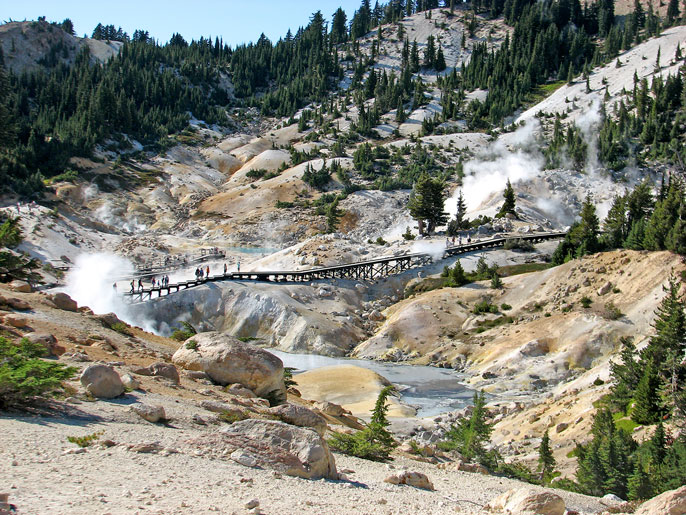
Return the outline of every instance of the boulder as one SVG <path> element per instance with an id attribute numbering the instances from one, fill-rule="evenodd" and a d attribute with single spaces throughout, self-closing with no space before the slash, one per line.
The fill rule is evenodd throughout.
<path id="1" fill-rule="evenodd" d="M 131 410 L 136 413 L 142 418 L 152 423 L 155 423 L 161 420 L 165 420 L 165 411 L 163 407 L 158 405 L 136 404 L 131 407 Z"/>
<path id="2" fill-rule="evenodd" d="M 94 318 L 98 320 L 104 327 L 110 329 L 114 325 L 118 323 L 123 323 L 117 316 L 115 313 L 106 313 L 108 314 L 96 315 Z"/>
<path id="3" fill-rule="evenodd" d="M 175 384 L 179 384 L 180 380 L 179 374 L 177 369 L 173 364 L 162 362 L 157 362 L 147 367 L 143 367 L 132 370 L 135 374 L 149 376 L 165 377 Z"/>
<path id="4" fill-rule="evenodd" d="M 28 326 L 28 319 L 20 314 L 14 314 L 10 313 L 3 317 L 4 323 L 12 327 L 19 328 L 24 328 Z"/>
<path id="5" fill-rule="evenodd" d="M 241 397 L 250 398 L 254 398 L 256 397 L 255 393 L 251 390 L 240 384 L 236 383 L 229 386 L 225 389 L 227 393 Z"/>
<path id="6" fill-rule="evenodd" d="M 30 332 L 23 337 L 35 344 L 39 344 L 45 347 L 51 355 L 61 355 L 65 352 L 64 348 L 58 345 L 57 340 L 54 335 L 47 333 Z"/>
<path id="7" fill-rule="evenodd" d="M 5 298 L 3 303 L 7 305 L 11 308 L 15 310 L 23 311 L 31 309 L 30 304 L 24 300 L 12 297 L 10 298 Z"/>
<path id="8" fill-rule="evenodd" d="M 374 321 L 382 321 L 386 318 L 377 310 L 372 310 L 369 314 L 368 319 Z"/>
<path id="9" fill-rule="evenodd" d="M 337 404 L 327 401 L 315 402 L 315 407 L 321 412 L 330 416 L 336 417 L 340 417 L 345 415 L 350 414 L 350 411 L 346 410 L 341 406 Z"/>
<path id="10" fill-rule="evenodd" d="M 13 280 L 8 285 L 9 289 L 16 292 L 25 293 L 31 293 L 32 289 L 31 285 L 27 282 L 19 280 Z"/>
<path id="11" fill-rule="evenodd" d="M 245 466 L 260 468 L 268 468 L 287 475 L 309 479 L 339 479 L 334 458 L 325 442 L 316 432 L 277 421 L 250 419 L 236 422 L 217 432 L 203 435 L 189 442 L 193 446 L 220 456 L 230 455 L 231 459 Z"/>
<path id="12" fill-rule="evenodd" d="M 59 292 L 48 296 L 57 309 L 68 311 L 76 312 L 78 309 L 78 305 L 67 293 Z"/>
<path id="13" fill-rule="evenodd" d="M 81 383 L 91 395 L 100 398 L 113 398 L 122 394 L 125 389 L 120 377 L 116 371 L 107 365 L 95 364 L 87 367 L 80 376 Z"/>
<path id="14" fill-rule="evenodd" d="M 185 369 L 205 372 L 214 382 L 224 385 L 239 383 L 252 391 L 259 396 L 264 396 L 275 390 L 285 393 L 286 389 L 283 380 L 284 367 L 280 359 L 267 351 L 253 345 L 241 341 L 228 335 L 217 332 L 198 333 L 191 338 L 197 343 L 194 349 L 187 349 L 184 344 L 175 352 L 172 358 L 173 363 Z"/>
<path id="15" fill-rule="evenodd" d="M 519 351 L 523 356 L 532 357 L 536 357 L 544 355 L 549 352 L 549 347 L 546 342 L 535 339 L 528 342 L 520 347 Z"/>
<path id="16" fill-rule="evenodd" d="M 536 491 L 526 488 L 521 488 L 517 489 L 511 489 L 495 498 L 484 507 L 485 512 L 525 515 L 564 515 L 566 509 L 564 501 L 559 495 L 548 491 Z"/>
<path id="17" fill-rule="evenodd" d="M 432 483 L 424 473 L 409 471 L 404 471 L 400 473 L 391 475 L 384 479 L 384 482 L 397 485 L 403 484 L 417 488 L 434 491 L 434 487 Z"/>
<path id="18" fill-rule="evenodd" d="M 671 515 L 682 515 L 686 513 L 686 486 L 682 486 L 681 488 L 665 492 L 645 502 L 635 511 L 635 515 L 650 515 L 654 514 Z"/>
<path id="19" fill-rule="evenodd" d="M 612 290 L 612 284 L 609 282 L 605 282 L 597 291 L 597 295 L 600 296 L 606 295 L 608 293 Z"/>
<path id="20" fill-rule="evenodd" d="M 124 384 L 125 388 L 128 388 L 132 390 L 136 390 L 140 388 L 140 382 L 130 374 L 125 374 L 121 376 L 122 383 Z"/>
<path id="21" fill-rule="evenodd" d="M 320 436 L 324 436 L 328 427 L 325 419 L 313 411 L 303 406 L 288 403 L 271 408 L 269 412 L 277 417 L 284 422 L 297 426 L 314 429 Z"/>

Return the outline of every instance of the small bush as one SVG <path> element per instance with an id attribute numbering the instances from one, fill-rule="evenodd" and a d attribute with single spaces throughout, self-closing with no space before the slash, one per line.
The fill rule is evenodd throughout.
<path id="1" fill-rule="evenodd" d="M 288 388 L 293 386 L 297 386 L 297 382 L 293 379 L 293 372 L 297 369 L 293 367 L 284 367 L 284 371 L 283 375 L 284 379 L 284 383 L 287 389 Z"/>
<path id="2" fill-rule="evenodd" d="M 407 230 L 402 234 L 404 240 L 407 241 L 411 241 L 415 239 L 415 235 L 411 232 L 411 230 L 409 226 L 405 229 Z"/>
<path id="3" fill-rule="evenodd" d="M 222 421 L 226 423 L 231 424 L 238 421 L 245 420 L 243 419 L 247 418 L 240 413 L 236 412 L 223 411 L 218 414 L 218 418 Z"/>
<path id="4" fill-rule="evenodd" d="M 189 350 L 194 350 L 196 349 L 198 344 L 197 343 L 195 340 L 190 340 L 185 344 L 185 348 Z"/>
<path id="5" fill-rule="evenodd" d="M 131 332 L 130 327 L 125 323 L 121 322 L 117 322 L 111 325 L 111 329 L 121 334 L 129 336 L 132 336 L 133 333 Z"/>
<path id="6" fill-rule="evenodd" d="M 68 436 L 67 439 L 70 443 L 73 443 L 77 445 L 82 448 L 88 447 L 100 438 L 104 431 L 100 431 L 91 434 L 78 437 L 74 436 Z"/>
<path id="7" fill-rule="evenodd" d="M 501 304 L 501 310 L 506 311 L 512 309 L 512 306 L 506 303 L 502 303 L 504 304 Z"/>
<path id="8" fill-rule="evenodd" d="M 3 337 L 0 337 L 0 409 L 12 406 L 30 403 L 33 397 L 59 389 L 62 381 L 71 378 L 77 370 L 73 367 L 68 367 L 63 364 L 45 361 L 40 358 L 46 354 L 46 350 L 42 345 L 32 343 L 23 338 L 17 345 Z"/>
<path id="9" fill-rule="evenodd" d="M 498 308 L 487 300 L 483 300 L 483 301 L 476 303 L 473 309 L 473 314 L 498 313 Z"/>
<path id="10" fill-rule="evenodd" d="M 378 237 L 375 242 L 378 245 L 385 245 L 387 244 L 386 240 L 383 239 L 383 237 Z"/>
<path id="11" fill-rule="evenodd" d="M 581 298 L 580 302 L 583 308 L 588 309 L 591 305 L 593 301 L 589 297 L 585 296 Z"/>
<path id="12" fill-rule="evenodd" d="M 617 306 L 611 301 L 610 301 L 605 304 L 605 317 L 611 320 L 618 320 L 624 316 Z"/>

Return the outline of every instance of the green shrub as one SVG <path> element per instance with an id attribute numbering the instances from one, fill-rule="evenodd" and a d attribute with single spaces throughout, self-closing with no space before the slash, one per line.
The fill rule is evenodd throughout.
<path id="1" fill-rule="evenodd" d="M 501 310 L 506 311 L 512 309 L 512 306 L 506 303 L 502 303 L 504 304 L 501 304 Z"/>
<path id="2" fill-rule="evenodd" d="M 586 309 L 590 307 L 593 301 L 589 297 L 585 296 L 581 298 L 580 302 L 583 308 L 587 308 Z"/>
<path id="3" fill-rule="evenodd" d="M 171 338 L 177 341 L 183 341 L 187 340 L 196 334 L 197 334 L 197 330 L 193 326 L 187 322 L 181 322 L 181 328 L 176 329 L 172 332 Z"/>
<path id="4" fill-rule="evenodd" d="M 128 325 L 128 324 L 121 322 L 117 322 L 111 325 L 111 329 L 121 334 L 129 336 L 132 336 L 133 334 Z"/>
<path id="5" fill-rule="evenodd" d="M 104 431 L 100 431 L 91 434 L 78 437 L 72 436 L 68 436 L 67 439 L 70 443 L 73 443 L 77 445 L 82 448 L 88 447 L 100 438 Z"/>
<path id="6" fill-rule="evenodd" d="M 409 226 L 405 229 L 407 230 L 402 234 L 404 240 L 407 241 L 411 241 L 415 239 L 415 235 L 411 232 L 411 230 Z"/>
<path id="7" fill-rule="evenodd" d="M 194 350 L 196 349 L 198 344 L 197 343 L 195 340 L 190 340 L 185 344 L 185 348 L 189 350 Z"/>
<path id="8" fill-rule="evenodd" d="M 611 301 L 610 301 L 605 304 L 605 317 L 611 320 L 618 320 L 624 316 L 617 306 Z"/>
<path id="9" fill-rule="evenodd" d="M 60 363 L 45 361 L 39 358 L 46 354 L 46 350 L 42 345 L 32 343 L 25 339 L 16 344 L 3 337 L 0 337 L 0 408 L 30 403 L 34 396 L 40 395 L 60 388 L 61 382 L 73 376 L 76 371 L 74 367 L 67 367 Z"/>
<path id="10" fill-rule="evenodd" d="M 297 369 L 293 367 L 284 367 L 284 371 L 283 375 L 284 379 L 284 383 L 287 389 L 288 388 L 293 386 L 297 386 L 297 382 L 293 379 L 293 371 Z"/>
<path id="11" fill-rule="evenodd" d="M 218 418 L 222 421 L 229 424 L 233 424 L 235 422 L 243 420 L 246 418 L 244 415 L 239 412 L 222 411 L 218 414 Z"/>
<path id="12" fill-rule="evenodd" d="M 348 455 L 375 461 L 385 461 L 390 458 L 390 454 L 397 444 L 392 435 L 387 429 L 389 423 L 386 417 L 388 407 L 386 403 L 387 398 L 393 390 L 394 386 L 386 386 L 379 394 L 372 415 L 370 423 L 363 429 L 353 434 L 336 433 L 328 442 L 331 448 Z"/>
<path id="13" fill-rule="evenodd" d="M 375 242 L 378 245 L 385 245 L 387 244 L 386 240 L 382 239 L 384 238 L 380 236 L 380 237 L 377 238 Z"/>
<path id="14" fill-rule="evenodd" d="M 483 300 L 483 301 L 476 303 L 473 309 L 473 314 L 498 313 L 498 308 L 487 300 Z"/>

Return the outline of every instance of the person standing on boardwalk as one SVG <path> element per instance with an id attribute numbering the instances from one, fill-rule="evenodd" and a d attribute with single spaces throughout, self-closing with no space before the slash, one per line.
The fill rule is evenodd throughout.
<path id="1" fill-rule="evenodd" d="M 138 283 L 138 289 L 140 292 L 143 288 L 142 278 L 139 278 Z"/>
<path id="2" fill-rule="evenodd" d="M 206 274 L 205 274 L 207 279 L 209 279 L 210 273 L 210 269 L 209 264 L 206 268 Z"/>
<path id="3" fill-rule="evenodd" d="M 240 272 L 240 261 L 237 261 L 237 272 Z"/>
<path id="4" fill-rule="evenodd" d="M 130 285 L 131 285 L 131 288 L 130 293 L 134 293 L 135 289 L 135 282 L 132 278 Z"/>
<path id="5" fill-rule="evenodd" d="M 227 273 L 227 265 L 228 264 L 224 263 L 224 275 L 228 274 Z"/>

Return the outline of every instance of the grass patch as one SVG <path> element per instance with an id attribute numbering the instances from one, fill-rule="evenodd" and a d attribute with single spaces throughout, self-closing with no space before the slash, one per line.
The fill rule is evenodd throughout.
<path id="1" fill-rule="evenodd" d="M 486 320 L 478 322 L 478 326 L 475 333 L 481 333 L 491 328 L 506 324 L 510 324 L 514 322 L 513 317 L 509 316 L 504 316 L 491 320 Z"/>
<path id="2" fill-rule="evenodd" d="M 533 272 L 545 270 L 552 267 L 552 265 L 548 263 L 523 263 L 525 264 L 512 265 L 504 266 L 499 268 L 499 272 L 501 276 L 506 277 L 518 275 Z"/>
<path id="3" fill-rule="evenodd" d="M 132 336 L 133 334 L 130 328 L 126 323 L 121 322 L 117 322 L 111 325 L 111 329 L 121 334 L 128 336 Z"/>
<path id="4" fill-rule="evenodd" d="M 613 418 L 617 429 L 621 429 L 625 431 L 629 434 L 632 434 L 633 430 L 640 425 L 627 416 L 623 415 L 625 414 L 620 412 L 613 414 Z"/>
<path id="5" fill-rule="evenodd" d="M 90 446 L 100 438 L 104 431 L 100 431 L 91 434 L 77 437 L 78 436 L 68 436 L 67 439 L 70 443 L 73 443 L 77 445 L 82 448 L 85 448 Z"/>

